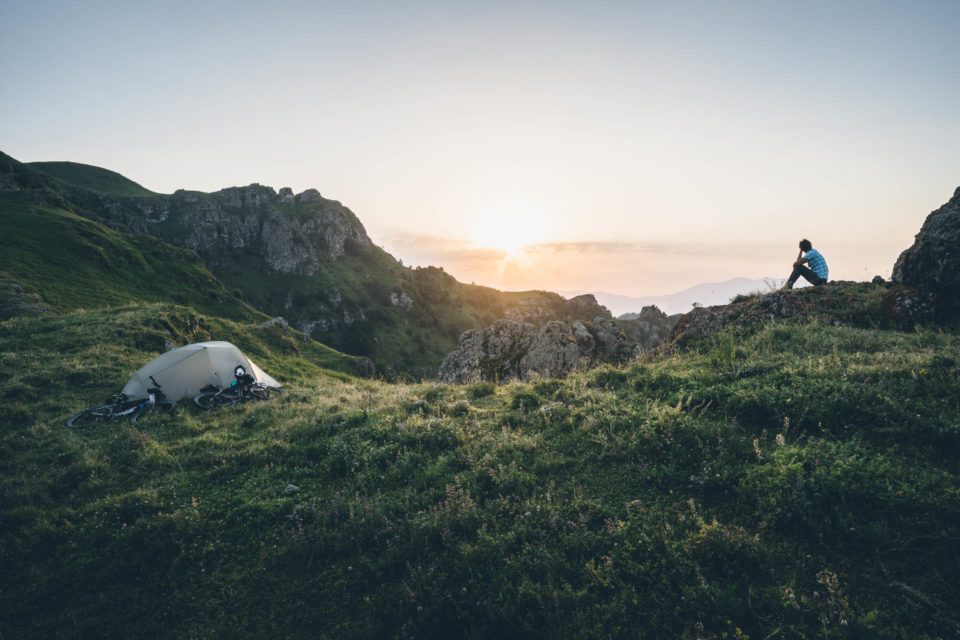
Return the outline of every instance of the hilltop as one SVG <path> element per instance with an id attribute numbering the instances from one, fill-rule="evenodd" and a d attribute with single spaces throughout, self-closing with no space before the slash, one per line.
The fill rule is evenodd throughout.
<path id="1" fill-rule="evenodd" d="M 73 188 L 79 188 L 97 192 L 112 196 L 153 196 L 158 195 L 116 172 L 94 166 L 71 162 L 33 162 L 26 165 L 54 178 L 61 183 Z"/>

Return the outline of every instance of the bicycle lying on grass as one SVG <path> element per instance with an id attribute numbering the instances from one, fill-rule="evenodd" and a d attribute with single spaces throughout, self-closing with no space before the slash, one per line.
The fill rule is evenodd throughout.
<path id="1" fill-rule="evenodd" d="M 155 412 L 166 414 L 172 413 L 177 401 L 167 399 L 161 389 L 161 385 L 151 376 L 150 379 L 156 386 L 148 389 L 149 396 L 145 399 L 133 399 L 121 393 L 109 398 L 107 404 L 87 409 L 73 416 L 66 421 L 66 425 L 71 428 L 83 428 L 102 421 L 110 422 L 123 418 L 130 418 L 133 423 L 148 413 Z"/>
<path id="2" fill-rule="evenodd" d="M 238 366 L 235 373 L 237 379 L 231 386 L 220 389 L 212 385 L 205 388 L 197 395 L 193 399 L 196 405 L 207 410 L 212 410 L 227 406 L 235 406 L 239 403 L 254 400 L 265 400 L 270 397 L 271 392 L 286 395 L 286 391 L 280 388 L 265 385 L 247 374 L 242 366 Z"/>

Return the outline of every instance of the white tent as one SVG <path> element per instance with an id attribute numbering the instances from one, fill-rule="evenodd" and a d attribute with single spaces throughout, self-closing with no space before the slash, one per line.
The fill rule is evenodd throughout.
<path id="1" fill-rule="evenodd" d="M 232 343 L 221 341 L 212 341 L 193 344 L 171 350 L 153 359 L 134 374 L 121 392 L 133 398 L 147 398 L 147 389 L 154 386 L 151 376 L 157 381 L 168 399 L 176 400 L 197 395 L 205 385 L 228 386 L 235 379 L 234 372 L 237 365 L 242 365 L 255 380 L 271 387 L 281 387 L 280 383 L 264 372 L 251 361 Z"/>

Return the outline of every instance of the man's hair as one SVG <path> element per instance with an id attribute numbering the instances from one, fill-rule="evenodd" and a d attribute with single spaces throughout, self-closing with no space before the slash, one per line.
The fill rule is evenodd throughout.
<path id="1" fill-rule="evenodd" d="M 800 249 L 805 252 L 812 250 L 812 245 L 810 241 L 806 239 L 800 240 L 799 247 Z"/>

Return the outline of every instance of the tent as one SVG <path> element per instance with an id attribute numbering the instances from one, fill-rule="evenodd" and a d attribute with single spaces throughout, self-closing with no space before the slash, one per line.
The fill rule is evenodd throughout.
<path id="1" fill-rule="evenodd" d="M 232 343 L 221 341 L 213 341 L 193 344 L 171 350 L 153 359 L 135 373 L 121 392 L 132 398 L 147 398 L 147 389 L 154 386 L 150 379 L 150 375 L 157 381 L 168 399 L 176 400 L 197 395 L 205 385 L 228 386 L 235 379 L 234 372 L 237 365 L 242 365 L 255 380 L 271 387 L 281 387 L 280 383 L 259 368 Z"/>

